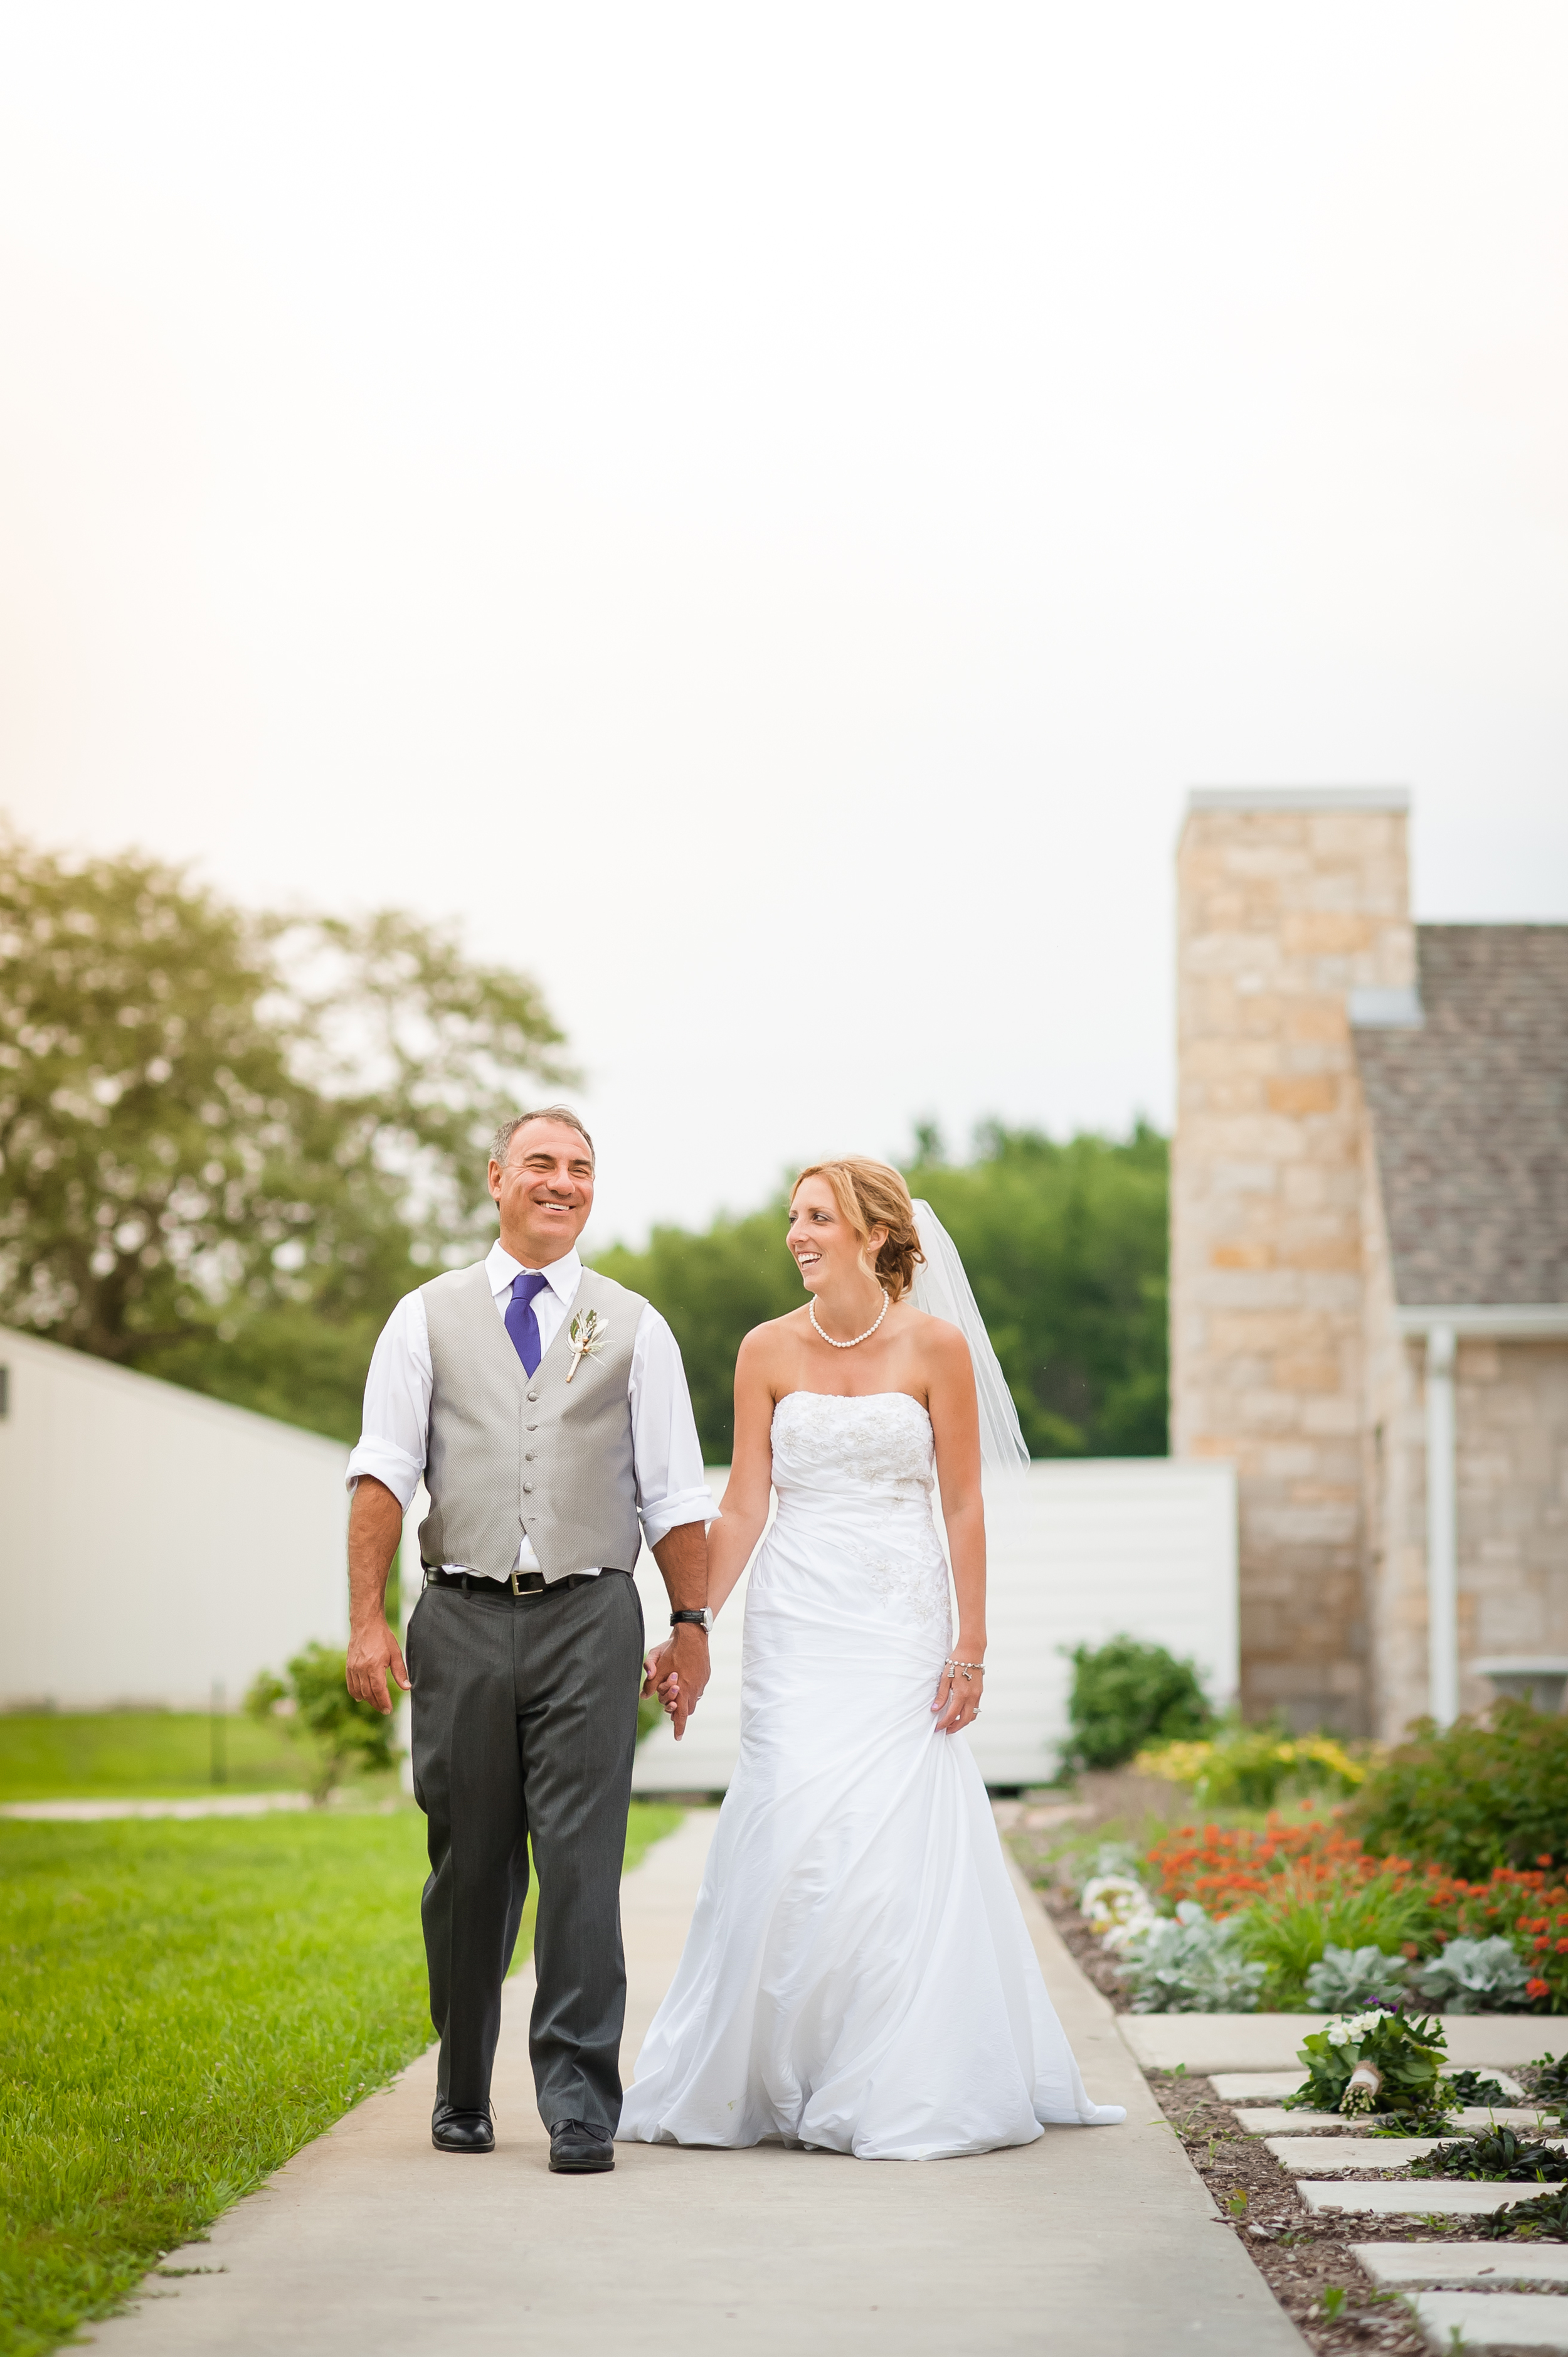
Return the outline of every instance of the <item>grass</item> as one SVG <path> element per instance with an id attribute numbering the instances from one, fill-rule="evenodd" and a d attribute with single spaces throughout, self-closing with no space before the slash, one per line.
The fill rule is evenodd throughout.
<path id="1" fill-rule="evenodd" d="M 424 1818 L 403 1806 L 389 1813 L 179 1823 L 0 1824 L 0 2343 L 7 2357 L 39 2357 L 85 2319 L 115 2307 L 161 2255 L 186 2241 L 420 2051 L 430 2037 L 417 1903 L 425 1869 Z M 678 1822 L 678 1811 L 633 1807 L 627 1863 Z M 532 1942 L 532 1903 L 518 1953 Z"/>
<path id="2" fill-rule="evenodd" d="M 264 1723 L 242 1715 L 227 1715 L 219 1722 L 228 1773 L 224 1785 L 215 1786 L 212 1778 L 212 1722 L 206 1714 L 156 1711 L 127 1711 L 74 1715 L 47 1713 L 0 1715 L 0 1802 L 60 1798 L 150 1798 L 201 1796 L 216 1791 L 300 1790 L 307 1780 L 309 1760 L 277 1721 Z"/>

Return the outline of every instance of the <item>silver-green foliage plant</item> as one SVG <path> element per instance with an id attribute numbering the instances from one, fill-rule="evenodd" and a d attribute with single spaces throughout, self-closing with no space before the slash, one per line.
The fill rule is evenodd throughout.
<path id="1" fill-rule="evenodd" d="M 1528 1973 L 1509 1940 L 1498 1935 L 1482 1941 L 1460 1936 L 1450 1940 L 1439 1955 L 1412 1968 L 1411 1982 L 1423 1999 L 1447 2013 L 1463 2014 L 1524 2007 L 1527 2003 Z"/>
<path id="2" fill-rule="evenodd" d="M 1405 1959 L 1372 1944 L 1349 1948 L 1328 1943 L 1322 1957 L 1305 1974 L 1305 1992 L 1310 2007 L 1322 2012 L 1350 2012 L 1373 2004 L 1396 2005 L 1404 1990 Z"/>
<path id="3" fill-rule="evenodd" d="M 1247 1958 L 1239 1946 L 1236 1919 L 1214 1920 L 1194 1900 L 1179 1903 L 1174 1919 L 1161 1919 L 1140 1935 L 1129 1950 L 1125 1968 L 1133 1994 L 1133 2011 L 1246 2012 L 1256 2009 L 1266 1967 Z"/>

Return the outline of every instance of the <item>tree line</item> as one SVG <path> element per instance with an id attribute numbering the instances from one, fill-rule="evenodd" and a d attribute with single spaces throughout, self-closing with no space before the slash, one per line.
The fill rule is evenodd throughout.
<path id="1" fill-rule="evenodd" d="M 573 1078 L 542 991 L 525 974 L 468 959 L 453 932 L 394 909 L 356 920 L 243 911 L 178 869 L 136 853 L 70 859 L 0 835 L 0 1322 L 344 1439 L 356 1437 L 364 1375 L 377 1333 L 397 1298 L 438 1269 L 480 1256 L 495 1233 L 485 1178 L 485 1141 L 499 1118 Z M 950 1162 L 934 1130 L 920 1130 L 906 1172 L 957 1242 L 1035 1456 L 1165 1453 L 1165 1446 L 1166 1145 L 1142 1123 L 1125 1141 L 985 1127 L 968 1162 Z M 595 1265 L 650 1297 L 669 1318 L 683 1351 L 705 1454 L 722 1463 L 732 1447 L 731 1381 L 737 1344 L 751 1326 L 799 1306 L 804 1296 L 784 1243 L 783 1191 L 771 1204 L 695 1232 L 658 1226 L 641 1252 L 612 1245 Z"/>
<path id="2" fill-rule="evenodd" d="M 989 1125 L 979 1133 L 972 1160 L 950 1164 L 933 1130 L 923 1130 L 905 1172 L 913 1194 L 929 1201 L 954 1239 L 1012 1394 L 1032 1457 L 1165 1454 L 1167 1447 L 1166 1318 L 1168 1154 L 1165 1138 L 1143 1122 L 1122 1142 L 1086 1133 L 1059 1144 L 1035 1131 Z M 805 1296 L 783 1240 L 787 1199 L 782 1189 L 772 1204 L 744 1217 L 721 1217 L 701 1233 L 657 1226 L 643 1252 L 618 1247 L 594 1255 L 596 1267 L 650 1298 L 669 1319 L 682 1348 L 706 1457 L 725 1463 L 733 1445 L 733 1372 L 738 1344 L 752 1326 L 800 1307 Z"/>

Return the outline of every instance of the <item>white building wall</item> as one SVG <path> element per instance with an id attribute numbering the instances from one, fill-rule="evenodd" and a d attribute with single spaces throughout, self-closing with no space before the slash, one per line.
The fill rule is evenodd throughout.
<path id="1" fill-rule="evenodd" d="M 36 1339 L 0 1329 L 6 1410 L 0 1421 L 0 1708 L 47 1703 L 66 1710 L 128 1704 L 207 1708 L 215 1681 L 234 1706 L 260 1668 L 277 1668 L 309 1640 L 347 1641 L 345 1448 L 338 1443 Z"/>
<path id="2" fill-rule="evenodd" d="M 1217 1704 L 1233 1700 L 1239 1682 L 1235 1474 L 1226 1463 L 1131 1459 L 1035 1463 L 1022 1478 L 988 1483 L 988 1661 L 984 1708 L 969 1741 L 989 1785 L 1038 1784 L 1052 1775 L 1066 1731 L 1070 1665 L 1059 1649 L 1126 1632 L 1197 1660 Z M 711 1685 L 678 1747 L 666 1724 L 639 1747 L 633 1781 L 638 1792 L 723 1790 L 727 1786 L 738 1749 L 744 1582 L 714 1629 Z M 668 1605 L 658 1568 L 645 1549 L 637 1571 L 650 1641 L 668 1629 Z M 725 1477 L 722 1470 L 709 1474 L 718 1496 Z"/>

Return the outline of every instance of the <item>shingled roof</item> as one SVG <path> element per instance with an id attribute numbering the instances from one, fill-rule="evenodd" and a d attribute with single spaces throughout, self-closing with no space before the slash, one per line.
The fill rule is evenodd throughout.
<path id="1" fill-rule="evenodd" d="M 1427 925 L 1417 928 L 1421 1022 L 1392 1028 L 1357 1023 L 1355 1044 L 1371 1122 L 1399 1302 L 1408 1305 L 1568 1304 L 1568 925 Z"/>

